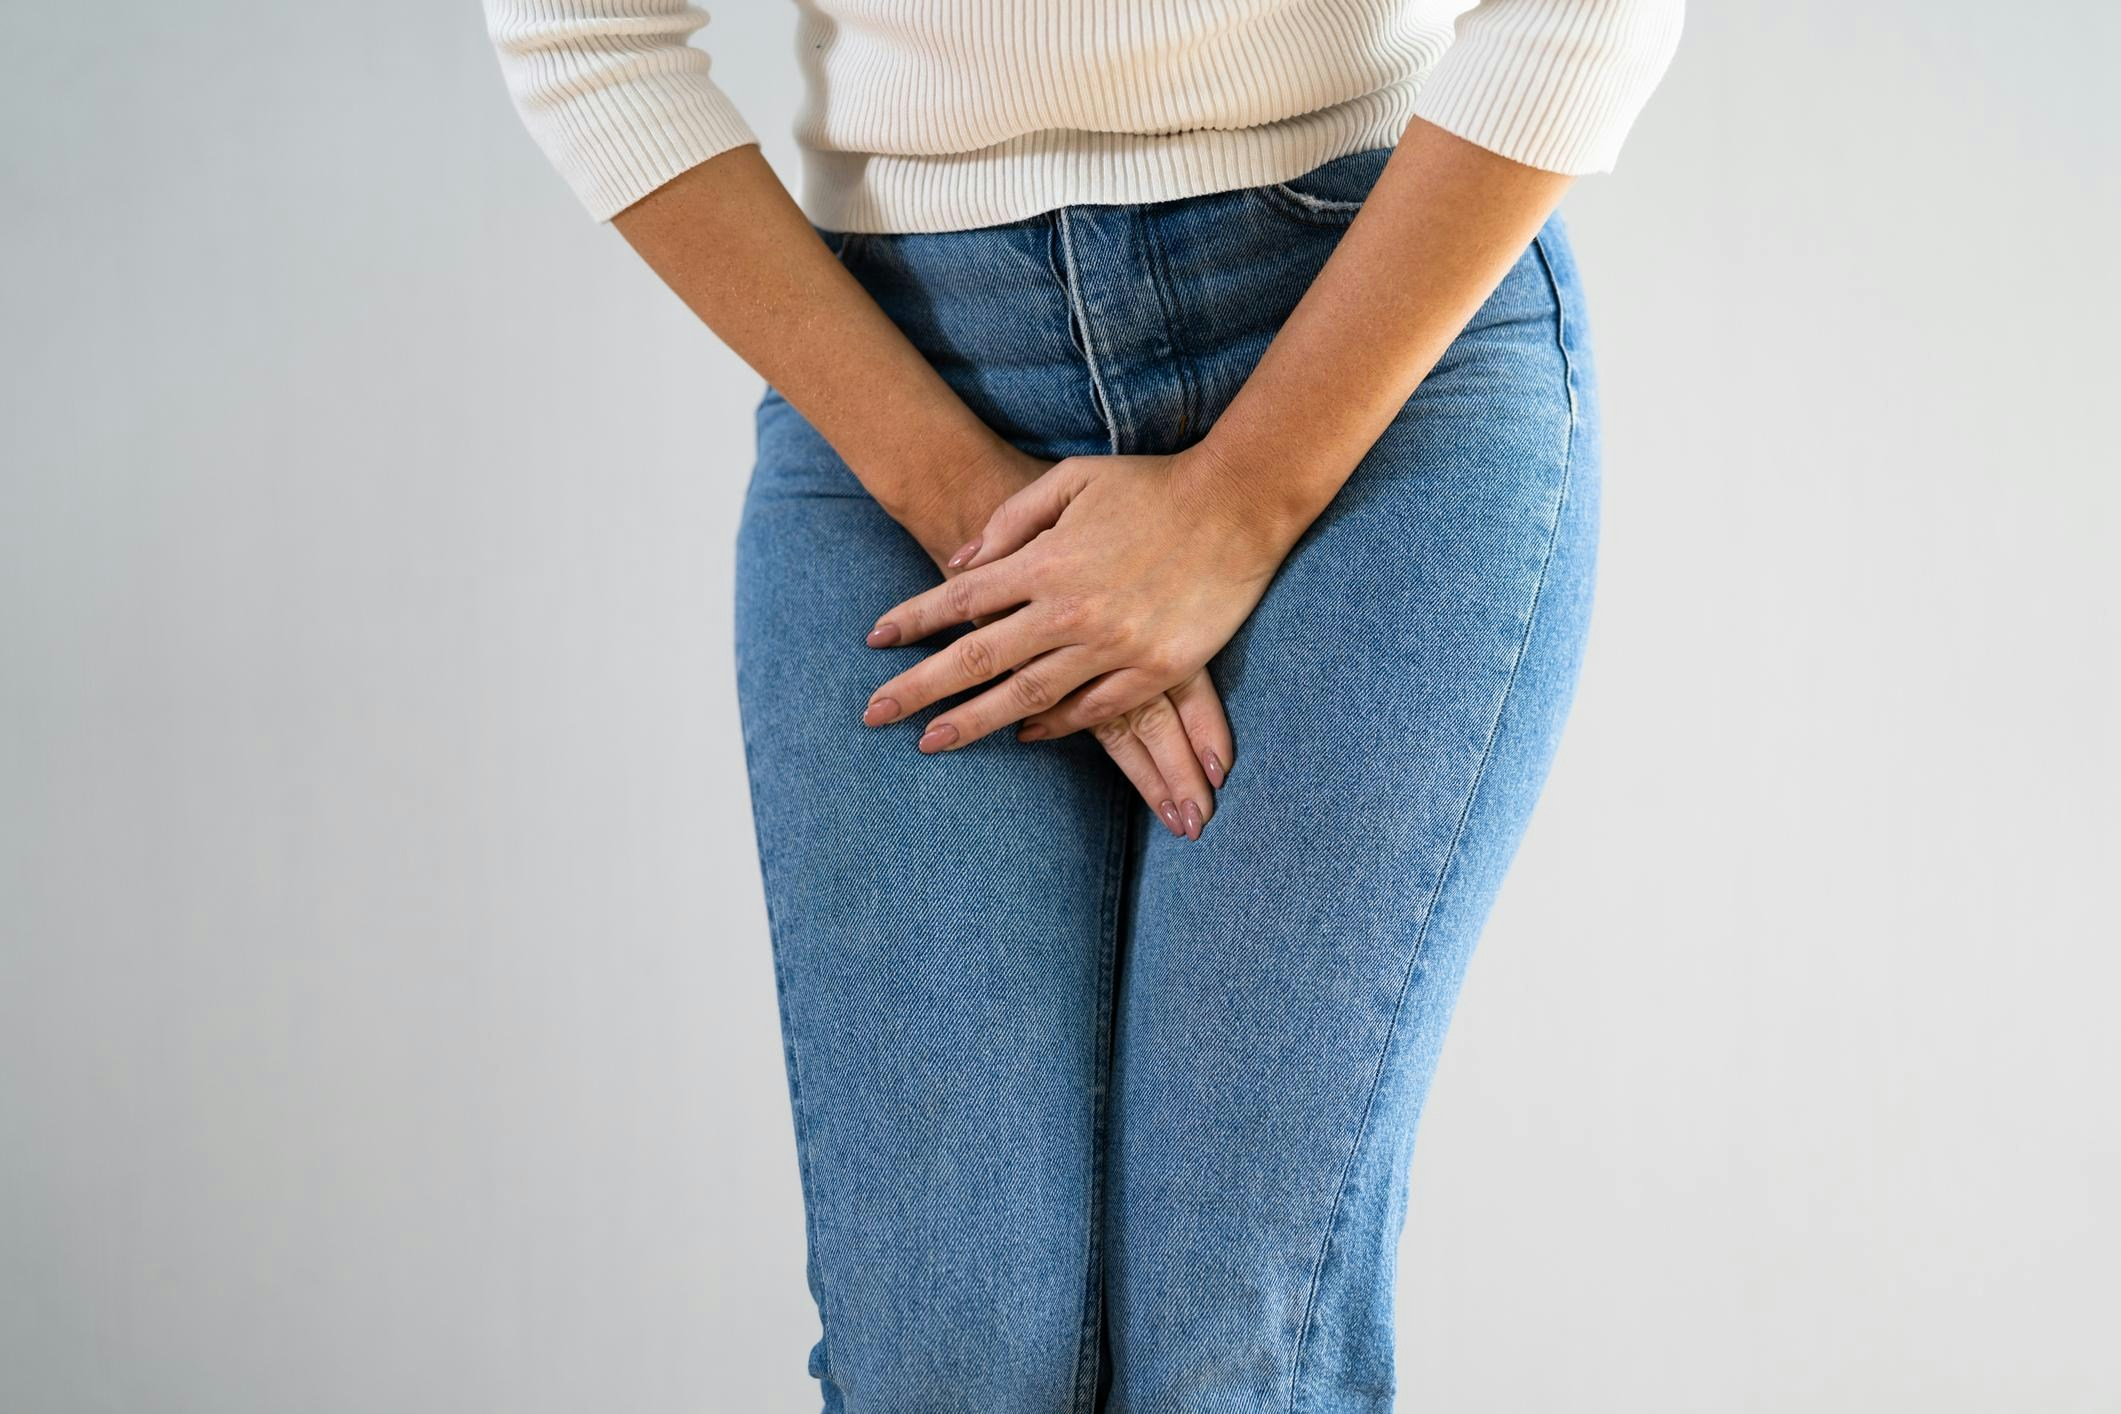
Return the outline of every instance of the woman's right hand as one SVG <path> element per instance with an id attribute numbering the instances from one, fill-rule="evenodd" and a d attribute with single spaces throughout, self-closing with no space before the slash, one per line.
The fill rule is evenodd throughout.
<path id="1" fill-rule="evenodd" d="M 1094 735 L 1172 834 L 1196 841 L 1213 810 L 1214 792 L 1222 787 L 1234 749 L 1231 732 L 1218 694 L 1204 666 L 1184 682 L 1136 708 L 1091 729 Z"/>
<path id="2" fill-rule="evenodd" d="M 1174 836 L 1197 841 L 1214 810 L 1214 792 L 1221 789 L 1234 756 L 1234 741 L 1221 701 L 1205 667 L 1187 680 L 1135 708 L 1092 728 L 1093 734 L 1144 801 Z M 931 506 L 907 516 L 905 524 L 947 579 L 961 572 L 949 558 L 987 523 L 997 506 L 1045 472 L 1052 463 L 1029 455 L 998 437 L 986 454 L 948 480 L 953 493 L 948 504 Z"/>

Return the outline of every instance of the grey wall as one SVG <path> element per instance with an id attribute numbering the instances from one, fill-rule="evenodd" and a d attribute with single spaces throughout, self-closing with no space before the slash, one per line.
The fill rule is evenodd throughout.
<path id="1" fill-rule="evenodd" d="M 757 385 L 561 187 L 515 122 L 469 0 L 270 7 L 200 2 L 26 8 L 0 54 L 0 338 L 0 1408 L 47 1414 L 801 1411 L 808 1394 L 800 1211 L 731 687 L 730 553 Z M 1483 1411 L 2111 1411 L 2121 1406 L 2121 1125 L 2116 1122 L 2116 543 L 2113 9 L 1810 1 L 1696 8 L 1677 62 L 1621 161 L 1568 198 L 1607 389 L 1609 458 L 1603 594 L 1581 703 L 1547 800 L 1484 944 L 1425 1126 L 1402 1280 L 1406 1408 Z M 784 7 L 725 5 L 708 36 L 784 173 L 795 74 Z"/>

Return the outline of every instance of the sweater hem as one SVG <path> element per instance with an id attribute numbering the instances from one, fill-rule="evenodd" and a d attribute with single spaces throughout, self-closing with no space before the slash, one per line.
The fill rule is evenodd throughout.
<path id="1" fill-rule="evenodd" d="M 828 231 L 874 234 L 933 233 L 1011 224 L 1066 206 L 1152 203 L 1292 180 L 1328 161 L 1357 151 L 1396 145 L 1414 115 L 1418 81 L 1408 80 L 1330 107 L 1276 122 L 1238 129 L 1199 129 L 1163 134 L 1049 130 L 1026 134 L 978 151 L 933 155 L 856 153 L 805 147 L 802 151 L 802 209 L 813 225 Z"/>

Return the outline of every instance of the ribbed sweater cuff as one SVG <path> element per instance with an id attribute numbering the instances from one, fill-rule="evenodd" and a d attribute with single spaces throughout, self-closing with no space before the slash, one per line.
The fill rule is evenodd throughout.
<path id="1" fill-rule="evenodd" d="M 1455 40 L 1421 86 L 1413 114 L 1507 158 L 1538 168 L 1574 176 L 1613 171 L 1624 139 L 1668 65 L 1681 35 L 1682 0 L 1485 0 L 1460 18 Z"/>
<path id="2" fill-rule="evenodd" d="M 542 33 L 533 25 L 493 34 L 512 96 L 533 136 L 596 221 L 606 221 L 662 184 L 718 153 L 759 140 L 737 109 L 710 76 L 707 53 L 684 44 L 683 37 L 704 18 L 695 12 L 677 17 L 657 15 L 622 22 L 592 36 L 575 31 Z"/>

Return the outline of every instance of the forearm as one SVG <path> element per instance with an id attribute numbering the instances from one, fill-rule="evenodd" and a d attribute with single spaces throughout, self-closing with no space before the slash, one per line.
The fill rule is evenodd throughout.
<path id="1" fill-rule="evenodd" d="M 1191 455 L 1202 495 L 1239 512 L 1276 552 L 1284 553 L 1327 505 L 1422 380 L 1506 274 L 1561 199 L 1572 178 L 1517 163 L 1418 119 L 1409 126 L 1357 216 L 1239 393 Z"/>
<path id="2" fill-rule="evenodd" d="M 977 525 L 1016 482 L 996 478 L 1014 453 L 978 419 L 823 243 L 756 147 L 746 144 L 701 163 L 614 216 L 613 223 L 630 244 L 703 321 L 819 430 L 883 507 L 933 550 L 954 548 L 962 530 Z"/>

